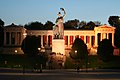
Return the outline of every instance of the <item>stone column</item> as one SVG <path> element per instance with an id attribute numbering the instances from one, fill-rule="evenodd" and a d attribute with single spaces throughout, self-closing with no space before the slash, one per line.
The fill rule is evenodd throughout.
<path id="1" fill-rule="evenodd" d="M 17 44 L 21 45 L 21 44 L 23 40 L 22 41 L 22 36 L 23 36 L 21 32 L 19 32 L 19 37 L 18 35 L 19 39 L 19 43 Z"/>
<path id="2" fill-rule="evenodd" d="M 112 33 L 112 44 L 114 47 L 114 33 Z"/>
<path id="3" fill-rule="evenodd" d="M 15 45 L 18 45 L 18 39 L 17 32 L 15 32 Z"/>
<path id="4" fill-rule="evenodd" d="M 86 45 L 86 34 L 84 37 L 84 42 Z"/>
<path id="5" fill-rule="evenodd" d="M 22 43 L 22 42 L 25 38 L 26 37 L 23 31 L 22 34 L 20 31 L 20 36 L 21 38 L 20 43 Z"/>
<path id="6" fill-rule="evenodd" d="M 98 38 L 97 34 L 99 33 L 95 33 L 95 47 L 99 46 L 98 45 Z"/>
<path id="7" fill-rule="evenodd" d="M 91 37 L 90 35 L 90 39 L 89 44 L 91 48 L 92 41 L 91 43 L 92 39 L 91 41 Z"/>
<path id="8" fill-rule="evenodd" d="M 43 47 L 43 35 L 41 35 L 41 47 Z"/>
<path id="9" fill-rule="evenodd" d="M 109 33 L 107 33 L 107 39 L 109 39 Z"/>
<path id="10" fill-rule="evenodd" d="M 73 43 L 75 39 L 75 36 L 73 36 Z"/>
<path id="11" fill-rule="evenodd" d="M 46 46 L 48 46 L 48 35 L 46 35 Z"/>
<path id="12" fill-rule="evenodd" d="M 9 45 L 11 45 L 11 32 L 9 32 Z"/>
<path id="13" fill-rule="evenodd" d="M 101 33 L 100 38 L 100 40 L 101 42 L 103 38 L 103 34 L 105 33 Z"/>
<path id="14" fill-rule="evenodd" d="M 103 39 L 107 39 L 106 34 L 107 33 L 103 33 Z"/>
<path id="15" fill-rule="evenodd" d="M 4 45 L 6 45 L 6 32 L 4 32 Z"/>

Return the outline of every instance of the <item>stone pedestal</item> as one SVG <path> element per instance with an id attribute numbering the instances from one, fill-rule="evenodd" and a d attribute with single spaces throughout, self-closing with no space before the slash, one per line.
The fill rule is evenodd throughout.
<path id="1" fill-rule="evenodd" d="M 64 39 L 53 39 L 52 42 L 52 52 L 64 54 L 62 55 L 65 55 L 65 44 L 64 46 L 65 42 Z"/>
<path id="2" fill-rule="evenodd" d="M 64 46 L 65 42 L 64 39 L 53 39 L 52 42 L 52 52 L 55 52 L 56 54 L 56 60 L 58 65 L 57 69 L 58 68 L 63 68 L 64 67 L 65 59 L 66 61 L 65 52 L 65 44 Z M 57 65 L 53 65 L 56 66 L 57 66 Z"/>

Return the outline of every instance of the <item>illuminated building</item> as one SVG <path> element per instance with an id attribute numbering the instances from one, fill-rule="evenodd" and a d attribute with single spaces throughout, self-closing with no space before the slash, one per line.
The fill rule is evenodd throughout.
<path id="1" fill-rule="evenodd" d="M 40 39 L 41 45 L 40 43 L 41 47 L 41 50 L 48 52 L 53 52 L 51 51 L 52 45 L 53 44 L 54 44 L 52 40 L 53 40 L 53 30 L 27 30 L 24 28 L 20 26 L 17 26 L 13 24 L 5 27 L 4 28 L 4 47 L 2 49 L 2 53 L 7 54 L 23 54 L 23 53 L 20 47 L 23 39 L 24 39 L 26 35 L 34 35 L 39 37 Z M 86 43 L 88 48 L 90 51 L 90 55 L 96 55 L 96 53 L 98 45 L 99 42 L 103 40 L 101 39 L 110 39 L 112 43 L 113 47 L 114 45 L 114 38 L 115 28 L 111 26 L 105 25 L 101 25 L 103 26 L 95 27 L 94 30 L 64 30 L 64 39 L 65 53 L 66 55 L 70 55 L 68 54 L 75 39 L 75 38 L 79 37 L 80 38 Z M 114 50 L 114 54 L 117 55 L 119 55 L 119 53 L 118 49 L 115 48 Z M 14 51 L 17 50 L 17 52 Z"/>

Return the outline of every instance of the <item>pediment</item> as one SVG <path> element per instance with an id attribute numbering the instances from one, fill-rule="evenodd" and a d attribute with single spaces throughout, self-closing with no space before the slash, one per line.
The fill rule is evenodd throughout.
<path id="1" fill-rule="evenodd" d="M 94 28 L 94 30 L 98 29 L 96 30 L 108 29 L 114 30 L 115 28 L 116 27 L 109 26 L 105 24 L 106 25 L 99 26 Z"/>
<path id="2" fill-rule="evenodd" d="M 105 24 L 104 25 L 97 27 L 101 29 L 102 28 L 108 28 L 115 29 L 115 27 L 109 26 Z"/>

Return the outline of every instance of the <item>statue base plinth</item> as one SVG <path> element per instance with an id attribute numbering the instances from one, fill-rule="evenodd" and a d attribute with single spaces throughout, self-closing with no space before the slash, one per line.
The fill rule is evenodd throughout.
<path id="1" fill-rule="evenodd" d="M 53 39 L 52 42 L 52 52 L 64 54 L 62 55 L 65 55 L 65 44 L 64 46 L 65 42 L 64 39 Z"/>
<path id="2" fill-rule="evenodd" d="M 65 59 L 66 61 L 65 52 L 65 44 L 64 46 L 65 42 L 64 39 L 53 39 L 52 42 L 52 52 L 55 52 L 56 54 L 57 63 L 59 67 L 60 68 L 64 67 Z"/>

